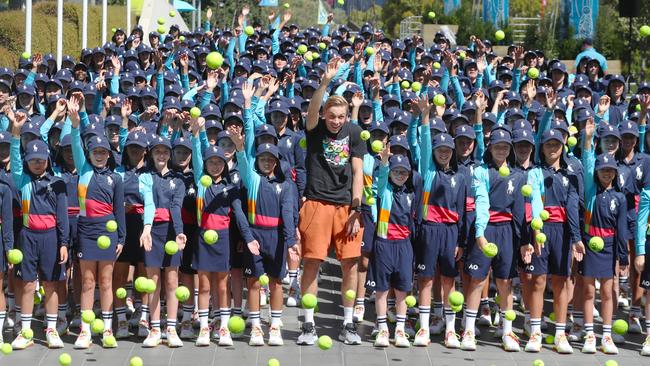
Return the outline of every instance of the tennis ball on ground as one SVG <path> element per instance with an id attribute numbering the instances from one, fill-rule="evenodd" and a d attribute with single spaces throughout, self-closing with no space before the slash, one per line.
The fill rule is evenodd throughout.
<path id="1" fill-rule="evenodd" d="M 405 299 L 405 304 L 406 302 L 407 307 L 411 308 L 415 306 L 417 301 L 416 302 L 416 298 L 412 295 L 407 295 Z"/>
<path id="2" fill-rule="evenodd" d="M 540 359 L 536 359 L 535 361 L 534 359 L 533 366 L 544 366 L 544 362 Z"/>
<path id="3" fill-rule="evenodd" d="M 98 334 L 103 332 L 104 330 L 104 323 L 102 319 L 95 319 L 91 324 L 91 331 L 94 333 Z"/>
<path id="4" fill-rule="evenodd" d="M 366 47 L 365 50 L 366 55 L 370 55 L 369 56 L 374 54 L 375 52 L 374 48 L 372 47 Z"/>
<path id="5" fill-rule="evenodd" d="M 547 344 L 553 344 L 554 342 L 554 336 L 552 335 L 547 335 L 545 338 L 546 345 Z"/>
<path id="6" fill-rule="evenodd" d="M 401 85 L 402 89 L 407 89 L 411 86 L 410 85 L 409 81 L 405 80 L 401 82 Z"/>
<path id="7" fill-rule="evenodd" d="M 546 242 L 547 238 L 545 234 L 543 233 L 538 233 L 535 238 L 536 242 L 540 244 L 542 244 Z"/>
<path id="8" fill-rule="evenodd" d="M 250 26 L 247 26 L 244 30 L 245 34 L 248 36 L 249 36 L 253 35 L 255 31 L 253 27 L 249 25 Z"/>
<path id="9" fill-rule="evenodd" d="M 462 306 L 464 302 L 464 296 L 461 292 L 457 291 L 454 291 L 450 293 L 448 297 L 448 301 L 451 306 Z"/>
<path id="10" fill-rule="evenodd" d="M 434 96 L 433 101 L 436 106 L 444 106 L 446 101 L 446 99 L 443 94 L 438 94 Z"/>
<path id="11" fill-rule="evenodd" d="M 130 366 L 143 366 L 143 362 L 142 358 L 135 356 L 130 359 Z"/>
<path id="12" fill-rule="evenodd" d="M 161 25 L 165 24 L 165 19 L 163 17 L 159 17 L 157 20 L 157 22 L 160 26 Z"/>
<path id="13" fill-rule="evenodd" d="M 21 54 L 21 57 L 26 60 L 30 58 L 31 56 L 32 55 L 28 52 L 26 51 Z"/>
<path id="14" fill-rule="evenodd" d="M 137 292 L 143 293 L 146 289 L 146 283 L 147 279 L 148 278 L 140 276 L 142 277 L 137 277 L 135 281 L 134 282 L 134 286 Z"/>
<path id="15" fill-rule="evenodd" d="M 301 55 L 306 53 L 308 49 L 306 45 L 302 44 L 300 45 L 299 45 L 296 51 L 297 54 Z"/>
<path id="16" fill-rule="evenodd" d="M 365 130 L 364 130 L 360 132 L 360 137 L 363 141 L 367 141 L 370 137 L 371 135 L 369 131 Z"/>
<path id="17" fill-rule="evenodd" d="M 419 82 L 416 81 L 411 84 L 411 88 L 413 92 L 417 92 L 421 90 L 422 86 L 423 85 Z"/>
<path id="18" fill-rule="evenodd" d="M 240 334 L 244 332 L 245 328 L 245 321 L 239 316 L 231 316 L 229 320 L 227 326 L 231 333 L 236 334 Z"/>
<path id="19" fill-rule="evenodd" d="M 264 274 L 262 274 L 259 278 L 260 285 L 265 286 L 267 286 L 269 282 L 269 278 L 268 275 Z"/>
<path id="20" fill-rule="evenodd" d="M 9 263 L 13 265 L 19 264 L 23 261 L 23 256 L 22 252 L 18 249 L 12 249 L 7 252 L 7 258 Z"/>
<path id="21" fill-rule="evenodd" d="M 101 235 L 103 236 L 99 236 L 97 240 L 97 246 L 101 249 L 107 249 L 110 247 L 111 243 L 110 238 L 107 236 Z"/>
<path id="22" fill-rule="evenodd" d="M 188 288 L 185 286 L 180 286 L 176 289 L 175 294 L 176 298 L 181 302 L 184 302 L 188 300 L 190 296 L 190 292 Z"/>
<path id="23" fill-rule="evenodd" d="M 604 247 L 604 241 L 601 237 L 595 236 L 589 240 L 589 241 L 588 245 L 591 250 L 595 252 L 601 252 Z"/>
<path id="24" fill-rule="evenodd" d="M 577 143 L 577 138 L 574 136 L 569 136 L 567 140 L 567 144 L 570 148 L 574 147 Z"/>
<path id="25" fill-rule="evenodd" d="M 166 254 L 171 255 L 173 255 L 177 253 L 179 249 L 179 248 L 178 244 L 174 241 L 167 241 L 164 248 Z"/>
<path id="26" fill-rule="evenodd" d="M 535 68 L 536 67 L 532 67 L 528 70 L 527 74 L 529 78 L 533 79 L 537 79 L 539 76 L 539 69 Z"/>
<path id="27" fill-rule="evenodd" d="M 639 30 L 641 35 L 641 36 L 645 37 L 650 36 L 650 26 L 646 25 L 642 25 Z"/>
<path id="28" fill-rule="evenodd" d="M 626 334 L 628 330 L 628 324 L 625 320 L 619 319 L 617 319 L 612 325 L 612 329 L 615 334 L 622 335 Z"/>
<path id="29" fill-rule="evenodd" d="M 91 310 L 83 310 L 81 316 L 83 322 L 88 324 L 92 323 L 95 319 L 95 313 Z"/>
<path id="30" fill-rule="evenodd" d="M 525 184 L 527 185 L 523 185 L 521 189 L 521 192 L 524 197 L 528 197 L 531 196 L 533 190 L 531 185 Z"/>
<path id="31" fill-rule="evenodd" d="M 172 10 L 169 12 L 169 16 L 171 17 L 175 17 L 176 16 L 176 12 Z"/>
<path id="32" fill-rule="evenodd" d="M 208 230 L 204 232 L 203 237 L 206 244 L 211 245 L 217 242 L 218 238 L 218 234 L 216 231 L 212 230 Z"/>
<path id="33" fill-rule="evenodd" d="M 441 64 L 439 62 L 435 62 L 434 61 L 433 66 L 435 69 L 439 69 L 441 68 Z"/>
<path id="34" fill-rule="evenodd" d="M 149 294 L 151 294 L 155 292 L 156 288 L 156 283 L 155 281 L 151 279 L 147 279 L 146 282 L 145 292 Z"/>
<path id="35" fill-rule="evenodd" d="M 384 145 L 382 141 L 376 140 L 371 143 L 371 148 L 373 152 L 377 153 L 381 152 L 384 148 Z"/>
<path id="36" fill-rule="evenodd" d="M 428 18 L 430 19 L 434 19 L 436 15 L 435 12 L 431 11 L 429 12 L 428 13 Z"/>
<path id="37" fill-rule="evenodd" d="M 509 176 L 510 174 L 510 169 L 506 166 L 501 166 L 499 169 L 499 175 L 504 178 Z"/>
<path id="38" fill-rule="evenodd" d="M 549 321 L 550 319 L 553 323 L 555 321 L 556 317 L 555 313 L 553 312 L 552 311 L 549 315 Z"/>
<path id="39" fill-rule="evenodd" d="M 117 222 L 114 220 L 109 220 L 106 224 L 106 230 L 111 233 L 116 231 L 118 227 Z"/>
<path id="40" fill-rule="evenodd" d="M 211 69 L 216 69 L 221 67 L 223 63 L 224 59 L 222 55 L 220 53 L 216 52 L 212 52 L 208 54 L 206 58 L 206 62 L 207 66 Z"/>
<path id="41" fill-rule="evenodd" d="M 72 360 L 71 356 L 67 353 L 63 353 L 59 356 L 58 360 L 60 365 L 63 366 L 67 366 L 71 364 Z"/>
<path id="42" fill-rule="evenodd" d="M 513 310 L 508 310 L 506 311 L 505 312 L 505 316 L 506 320 L 510 321 L 514 321 L 516 318 L 516 312 Z"/>
<path id="43" fill-rule="evenodd" d="M 542 220 L 543 221 L 547 221 L 549 219 L 550 215 L 550 213 L 546 210 L 542 210 L 540 213 L 540 217 Z"/>
<path id="44" fill-rule="evenodd" d="M 618 365 L 617 361 L 613 360 L 610 359 L 605 362 L 604 366 L 618 366 Z"/>
<path id="45" fill-rule="evenodd" d="M 24 338 L 28 339 L 32 339 L 34 335 L 33 330 L 31 329 L 23 329 L 21 333 Z"/>
<path id="46" fill-rule="evenodd" d="M 118 299 L 122 299 L 126 298 L 127 294 L 127 292 L 125 288 L 118 288 L 116 291 L 116 296 Z"/>
<path id="47" fill-rule="evenodd" d="M 317 299 L 315 295 L 311 294 L 306 294 L 304 295 L 303 295 L 301 300 L 303 308 L 310 309 L 312 309 L 316 307 L 317 303 Z"/>
<path id="48" fill-rule="evenodd" d="M 505 34 L 504 31 L 500 30 L 497 30 L 495 33 L 495 39 L 498 41 L 500 41 L 504 39 L 505 38 Z"/>
<path id="49" fill-rule="evenodd" d="M 538 230 L 542 229 L 543 225 L 543 220 L 540 218 L 534 218 L 531 222 L 531 228 L 534 230 Z"/>
<path id="50" fill-rule="evenodd" d="M 193 118 L 197 118 L 201 115 L 201 111 L 198 107 L 194 107 L 190 109 L 190 116 Z"/>
<path id="51" fill-rule="evenodd" d="M 157 32 L 162 35 L 163 34 L 167 32 L 167 30 L 164 26 L 160 25 L 159 27 L 158 25 Z"/>
<path id="52" fill-rule="evenodd" d="M 307 147 L 307 142 L 306 137 L 305 139 L 304 137 L 299 140 L 299 146 L 304 149 L 308 148 Z"/>
<path id="53" fill-rule="evenodd" d="M 331 348 L 332 346 L 332 338 L 326 335 L 323 335 L 318 338 L 318 344 L 319 348 L 323 350 L 327 350 Z"/>
<path id="54" fill-rule="evenodd" d="M 212 186 L 212 179 L 211 177 L 207 175 L 203 175 L 200 179 L 200 182 L 203 187 L 209 187 L 211 184 Z"/>
<path id="55" fill-rule="evenodd" d="M 496 244 L 492 243 L 489 243 L 484 247 L 483 252 L 486 257 L 491 258 L 495 257 L 498 253 L 498 247 Z"/>
<path id="56" fill-rule="evenodd" d="M 272 358 L 273 359 L 269 359 L 268 364 L 268 366 L 280 366 L 280 361 L 278 359 Z"/>
<path id="57" fill-rule="evenodd" d="M 0 347 L 0 352 L 5 355 L 9 355 L 13 350 L 10 343 L 3 343 Z"/>
<path id="58" fill-rule="evenodd" d="M 354 300 L 356 297 L 356 292 L 354 290 L 350 289 L 346 291 L 345 291 L 344 295 L 347 300 Z"/>
<path id="59" fill-rule="evenodd" d="M 115 336 L 111 335 L 108 335 L 104 337 L 103 342 L 105 346 L 111 348 L 116 347 L 116 340 Z"/>

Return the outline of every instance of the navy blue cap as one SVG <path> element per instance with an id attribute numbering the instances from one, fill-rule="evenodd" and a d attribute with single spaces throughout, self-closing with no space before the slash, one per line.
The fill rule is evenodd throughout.
<path id="1" fill-rule="evenodd" d="M 403 168 L 410 172 L 411 168 L 408 158 L 404 156 L 400 155 L 395 155 L 390 157 L 389 161 L 389 165 L 390 169 Z"/>
<path id="2" fill-rule="evenodd" d="M 611 168 L 616 170 L 618 167 L 615 157 L 607 153 L 603 153 L 605 154 L 600 154 L 596 159 L 595 166 L 595 170 L 597 171 L 603 169 Z"/>
<path id="3" fill-rule="evenodd" d="M 494 144 L 504 142 L 508 144 L 512 144 L 512 134 L 510 130 L 505 126 L 497 126 L 491 131 L 490 135 L 489 144 Z"/>
<path id="4" fill-rule="evenodd" d="M 384 134 L 389 134 L 389 129 L 388 125 L 384 122 L 375 121 L 377 122 L 373 122 L 368 129 L 369 132 L 378 131 L 376 130 L 386 133 Z"/>
<path id="5" fill-rule="evenodd" d="M 159 136 L 155 136 L 149 140 L 149 142 L 148 146 L 149 150 L 153 150 L 156 146 L 162 146 L 166 147 L 171 150 L 171 143 L 169 139 L 165 137 Z"/>
<path id="6" fill-rule="evenodd" d="M 25 161 L 30 161 L 36 159 L 44 160 L 48 160 L 50 155 L 49 153 L 49 149 L 47 145 L 43 140 L 37 139 L 38 140 L 33 140 L 28 143 L 25 150 L 26 154 L 25 157 Z"/>
<path id="7" fill-rule="evenodd" d="M 88 150 L 88 151 L 92 151 L 99 148 L 103 148 L 109 151 L 111 151 L 110 145 L 108 139 L 103 135 L 93 135 L 89 140 L 87 144 Z"/>
<path id="8" fill-rule="evenodd" d="M 5 131 L 0 131 L 0 144 L 4 144 L 5 143 L 9 144 L 11 141 L 11 135 L 9 132 Z"/>
<path id="9" fill-rule="evenodd" d="M 465 137 L 473 140 L 476 139 L 476 134 L 473 128 L 467 125 L 460 125 L 462 126 L 457 126 L 454 132 L 455 132 L 455 138 L 461 137 Z"/>
<path id="10" fill-rule="evenodd" d="M 192 150 L 192 146 L 191 141 L 189 137 L 182 136 L 175 139 L 172 144 L 172 148 L 174 149 L 178 147 L 184 147 L 190 150 Z"/>
<path id="11" fill-rule="evenodd" d="M 288 116 L 289 112 L 289 106 L 281 99 L 276 99 L 272 101 L 271 101 L 269 105 L 268 106 L 268 113 L 270 114 L 274 112 L 278 112 Z"/>
<path id="12" fill-rule="evenodd" d="M 521 128 L 532 130 L 532 126 L 530 122 L 528 120 L 524 119 L 518 119 L 520 120 L 516 120 L 513 124 L 512 129 L 514 131 L 518 129 L 523 129 Z"/>
<path id="13" fill-rule="evenodd" d="M 206 148 L 203 153 L 203 160 L 205 161 L 213 157 L 217 157 L 223 160 L 224 162 L 227 161 L 224 153 L 223 149 L 217 146 L 213 145 L 211 145 Z"/>
<path id="14" fill-rule="evenodd" d="M 200 115 L 206 119 L 221 119 L 222 116 L 219 107 L 216 105 L 211 103 L 211 104 L 206 105 L 203 109 Z"/>
<path id="15" fill-rule="evenodd" d="M 483 123 L 487 122 L 485 121 L 492 123 L 492 124 L 496 124 L 496 116 L 494 113 L 488 112 L 484 112 L 482 116 L 481 117 Z"/>
<path id="16" fill-rule="evenodd" d="M 566 67 L 567 66 L 560 62 L 556 62 L 551 65 L 550 72 L 557 71 L 555 70 L 565 73 L 567 72 Z"/>
<path id="17" fill-rule="evenodd" d="M 391 147 L 395 146 L 399 146 L 405 148 L 403 149 L 409 150 L 409 148 L 407 140 L 404 136 L 398 135 L 393 135 L 395 136 L 391 136 L 389 140 L 389 144 Z"/>
<path id="18" fill-rule="evenodd" d="M 617 81 L 622 83 L 625 84 L 625 81 L 622 75 L 618 74 L 613 74 L 612 76 L 611 74 L 608 80 L 608 84 L 614 81 Z"/>
<path id="19" fill-rule="evenodd" d="M 17 89 L 16 95 L 25 94 L 33 96 L 36 95 L 36 91 L 34 87 L 35 86 L 29 85 L 24 84 L 17 88 Z"/>
<path id="20" fill-rule="evenodd" d="M 38 137 L 41 137 L 40 128 L 38 124 L 31 122 L 27 122 L 22 126 L 21 131 L 21 135 L 28 133 L 30 133 Z"/>
<path id="21" fill-rule="evenodd" d="M 179 100 L 177 97 L 165 97 L 163 103 L 163 105 L 162 110 L 173 109 L 182 110 Z"/>
<path id="22" fill-rule="evenodd" d="M 72 143 L 71 135 L 70 134 L 66 134 L 59 142 L 59 148 L 71 147 Z M 0 139 L 0 143 L 2 142 Z"/>
<path id="23" fill-rule="evenodd" d="M 432 146 L 433 149 L 436 149 L 440 147 L 448 147 L 452 149 L 455 147 L 453 139 L 449 134 L 445 133 L 441 133 L 439 134 L 438 134 L 433 137 Z"/>
<path id="24" fill-rule="evenodd" d="M 267 124 L 262 124 L 255 129 L 255 137 L 267 136 L 271 136 L 277 140 L 278 139 L 276 131 L 274 127 L 274 126 Z"/>
<path id="25" fill-rule="evenodd" d="M 256 157 L 257 157 L 265 153 L 269 153 L 275 157 L 277 159 L 279 159 L 279 150 L 277 146 L 276 145 L 265 143 L 267 144 L 262 144 L 257 147 L 256 153 Z"/>
<path id="26" fill-rule="evenodd" d="M 430 130 L 443 133 L 447 133 L 447 129 L 445 124 L 443 120 L 437 117 L 434 118 L 429 121 L 430 129 Z"/>
<path id="27" fill-rule="evenodd" d="M 234 120 L 238 121 L 239 123 L 244 124 L 244 122 L 241 114 L 237 112 L 230 112 L 226 114 L 223 119 L 223 123 L 224 125 L 228 122 Z"/>
<path id="28" fill-rule="evenodd" d="M 637 137 L 639 137 L 638 123 L 628 120 L 622 122 L 619 126 L 619 132 L 621 136 L 625 135 L 626 134 L 631 134 Z"/>
<path id="29" fill-rule="evenodd" d="M 150 97 L 155 99 L 159 98 L 155 89 L 149 86 L 145 86 L 147 87 L 142 88 L 140 92 L 140 97 L 142 98 L 146 97 Z"/>
<path id="30" fill-rule="evenodd" d="M 601 124 L 600 126 L 599 124 L 597 131 L 599 139 L 600 138 L 604 138 L 610 136 L 616 137 L 617 139 L 621 140 L 621 136 L 617 127 L 610 125 Z"/>
<path id="31" fill-rule="evenodd" d="M 644 91 L 650 91 L 650 83 L 646 81 L 642 81 L 644 82 L 639 83 L 637 87 L 637 93 L 640 93 Z"/>
<path id="32" fill-rule="evenodd" d="M 147 134 L 142 132 L 139 132 L 135 131 L 137 132 L 132 132 L 128 134 L 127 139 L 125 145 L 125 147 L 132 146 L 138 146 L 142 148 L 146 148 L 148 145 L 148 141 Z"/>
<path id="33" fill-rule="evenodd" d="M 217 141 L 217 145 L 219 141 L 226 138 L 231 140 L 232 142 L 232 137 L 230 131 L 226 130 L 223 130 L 218 133 L 216 141 Z"/>
<path id="34" fill-rule="evenodd" d="M 578 112 L 575 117 L 577 122 L 583 122 L 589 119 L 589 118 L 593 118 L 595 114 L 590 108 L 583 108 L 578 111 Z"/>
<path id="35" fill-rule="evenodd" d="M 556 130 L 552 129 L 544 132 L 542 136 L 542 144 L 543 144 L 552 140 L 554 140 L 558 141 L 562 143 L 563 141 L 563 137 L 562 133 Z"/>
<path id="36" fill-rule="evenodd" d="M 513 130 L 512 135 L 512 143 L 527 142 L 531 144 L 531 145 L 535 145 L 532 129 L 524 128 L 519 128 L 521 129 L 517 129 Z"/>
<path id="37" fill-rule="evenodd" d="M 550 128 L 554 129 L 559 130 L 567 134 L 569 134 L 569 130 L 567 122 L 561 119 L 553 119 L 551 123 L 551 124 Z"/>

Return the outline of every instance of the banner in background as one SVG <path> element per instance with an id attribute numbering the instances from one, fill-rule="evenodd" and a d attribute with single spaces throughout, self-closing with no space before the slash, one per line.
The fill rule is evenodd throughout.
<path id="1" fill-rule="evenodd" d="M 318 15 L 318 24 L 321 25 L 328 23 L 327 22 L 328 13 L 322 1 L 323 0 L 319 0 Z"/>
<path id="2" fill-rule="evenodd" d="M 448 15 L 461 7 L 461 0 L 444 0 L 444 11 L 445 15 Z"/>
<path id="3" fill-rule="evenodd" d="M 569 14 L 570 24 L 574 31 L 575 36 L 578 38 L 589 38 L 594 36 L 596 24 L 599 8 L 599 4 L 598 0 L 567 0 L 569 7 Z"/>
<path id="4" fill-rule="evenodd" d="M 492 23 L 497 27 L 508 24 L 509 14 L 509 0 L 483 0 L 483 17 L 484 21 Z"/>
<path id="5" fill-rule="evenodd" d="M 259 4 L 259 6 L 273 7 L 277 7 L 278 5 L 278 0 L 261 0 Z"/>

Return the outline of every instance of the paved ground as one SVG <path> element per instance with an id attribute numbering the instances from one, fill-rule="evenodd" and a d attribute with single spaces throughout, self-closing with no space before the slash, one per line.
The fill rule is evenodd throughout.
<path id="1" fill-rule="evenodd" d="M 315 346 L 299 347 L 293 342 L 297 337 L 302 310 L 288 307 L 283 316 L 285 347 L 251 347 L 247 345 L 247 337 L 235 341 L 234 347 L 221 348 L 215 345 L 205 348 L 197 348 L 191 343 L 186 342 L 184 347 L 173 350 L 162 345 L 154 349 L 141 348 L 141 340 L 134 337 L 128 340 L 119 342 L 119 349 L 105 350 L 96 345 L 85 351 L 72 350 L 75 335 L 63 337 L 67 348 L 60 350 L 48 350 L 45 345 L 40 322 L 35 323 L 37 345 L 25 351 L 16 351 L 7 356 L 0 355 L 0 366 L 15 366 L 58 365 L 58 356 L 65 351 L 73 357 L 73 365 L 127 365 L 130 357 L 139 356 L 144 360 L 145 366 L 156 365 L 193 365 L 197 366 L 212 365 L 267 365 L 269 358 L 278 358 L 282 366 L 307 365 L 348 365 L 355 366 L 378 365 L 449 365 L 453 366 L 474 365 L 532 365 L 535 359 L 542 359 L 546 365 L 577 365 L 592 366 L 603 365 L 609 359 L 615 359 L 620 366 L 637 365 L 650 365 L 650 358 L 641 357 L 638 352 L 643 341 L 641 336 L 628 336 L 628 342 L 620 347 L 620 355 L 613 357 L 602 354 L 582 355 L 577 347 L 573 356 L 557 355 L 548 345 L 540 354 L 508 353 L 501 350 L 498 342 L 487 328 L 482 328 L 478 351 L 474 352 L 447 349 L 443 346 L 441 337 L 434 338 L 432 344 L 426 348 L 399 349 L 392 346 L 386 349 L 375 349 L 369 340 L 373 325 L 367 321 L 359 328 L 365 343 L 360 346 L 345 346 L 336 341 L 342 313 L 332 302 L 338 303 L 338 291 L 337 270 L 329 265 L 322 277 L 319 304 L 321 311 L 316 318 L 318 335 L 327 334 L 335 340 L 332 350 L 324 351 Z M 516 322 L 515 331 L 521 335 L 521 322 Z M 9 332 L 4 332 L 5 340 L 13 339 Z M 375 319 L 373 314 L 366 318 Z"/>

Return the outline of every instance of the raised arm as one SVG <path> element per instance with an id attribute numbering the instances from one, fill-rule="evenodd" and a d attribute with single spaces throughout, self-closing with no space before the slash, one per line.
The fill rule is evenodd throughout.
<path id="1" fill-rule="evenodd" d="M 334 57 L 327 65 L 326 71 L 323 75 L 322 81 L 318 88 L 314 93 L 310 102 L 307 113 L 306 130 L 309 131 L 313 130 L 318 124 L 321 105 L 328 86 L 330 82 L 337 73 L 343 61 L 341 57 Z"/>

